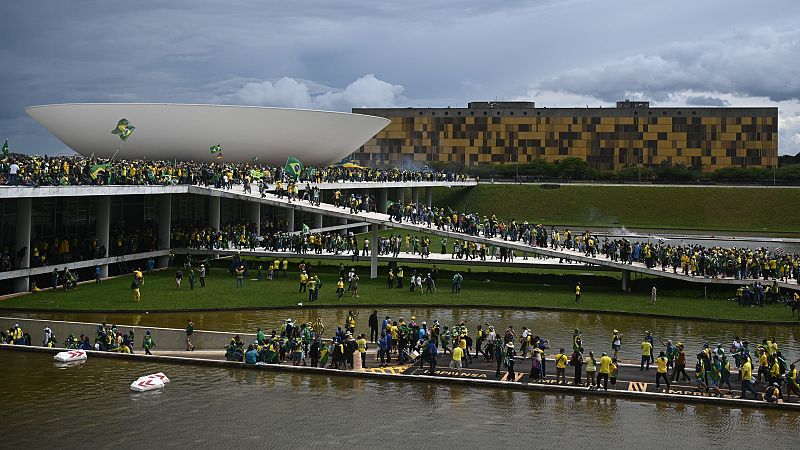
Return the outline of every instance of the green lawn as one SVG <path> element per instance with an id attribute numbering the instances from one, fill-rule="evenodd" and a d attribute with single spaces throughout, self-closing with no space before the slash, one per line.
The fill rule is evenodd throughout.
<path id="1" fill-rule="evenodd" d="M 782 306 L 759 308 L 741 308 L 724 299 L 703 300 L 699 292 L 663 289 L 656 306 L 650 305 L 648 292 L 649 280 L 644 280 L 632 294 L 624 294 L 615 286 L 592 283 L 593 278 L 583 278 L 583 299 L 580 305 L 575 306 L 572 276 L 563 278 L 553 275 L 554 284 L 533 280 L 534 275 L 518 274 L 519 281 L 497 281 L 490 272 L 468 274 L 461 295 L 451 295 L 449 278 L 445 272 L 439 282 L 439 292 L 432 294 L 413 294 L 404 289 L 387 289 L 385 279 L 385 267 L 380 272 L 380 278 L 370 281 L 367 271 L 360 269 L 362 277 L 359 299 L 347 295 L 340 303 L 335 296 L 335 273 L 330 266 L 319 269 L 324 283 L 317 305 L 337 306 L 379 304 L 421 304 L 463 306 L 512 307 L 540 307 L 592 311 L 618 311 L 702 318 L 737 319 L 765 321 L 791 321 L 788 309 Z M 142 303 L 133 302 L 129 277 L 121 277 L 104 281 L 101 285 L 83 284 L 75 291 L 54 293 L 47 291 L 12 298 L 0 301 L 0 311 L 5 308 L 112 311 L 117 310 L 155 310 L 265 307 L 294 307 L 301 301 L 307 303 L 307 297 L 297 293 L 298 282 L 295 274 L 290 273 L 289 278 L 258 282 L 246 279 L 242 289 L 235 288 L 235 280 L 223 269 L 216 267 L 207 278 L 207 288 L 188 289 L 188 279 L 184 277 L 184 288 L 179 291 L 174 287 L 174 273 L 159 272 L 146 276 L 142 292 Z M 723 292 L 716 292 L 715 297 L 723 297 Z M 411 275 L 407 270 L 406 279 Z"/>
<path id="2" fill-rule="evenodd" d="M 469 201 L 469 210 L 485 215 L 495 214 L 500 218 L 523 220 L 538 223 L 574 226 L 595 226 L 664 229 L 767 232 L 796 235 L 800 221 L 800 210 L 782 207 L 800 202 L 800 189 L 681 187 L 607 186 L 576 186 L 564 185 L 556 189 L 545 189 L 538 185 L 500 185 L 480 184 L 472 195 L 469 189 L 434 188 L 434 204 L 462 210 Z"/>

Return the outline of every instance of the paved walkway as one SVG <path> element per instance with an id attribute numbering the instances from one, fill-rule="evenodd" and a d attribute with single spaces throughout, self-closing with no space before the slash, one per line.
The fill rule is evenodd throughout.
<path id="1" fill-rule="evenodd" d="M 581 371 L 581 383 L 575 384 L 575 368 L 566 366 L 566 383 L 555 378 L 556 366 L 551 354 L 545 364 L 547 373 L 543 380 L 532 380 L 530 376 L 531 359 L 516 358 L 514 380 L 509 380 L 508 370 L 502 366 L 498 377 L 496 363 L 487 361 L 482 357 L 475 357 L 473 353 L 472 362 L 467 364 L 460 370 L 448 368 L 451 360 L 450 355 L 439 355 L 434 373 L 437 377 L 512 381 L 528 384 L 560 385 L 590 389 L 584 368 Z M 695 382 L 682 379 L 678 382 L 673 382 L 671 378 L 668 390 L 662 379 L 660 387 L 656 385 L 656 367 L 652 364 L 649 370 L 641 370 L 639 363 L 632 361 L 620 361 L 616 383 L 608 385 L 609 390 L 648 393 L 663 393 L 706 397 L 714 395 L 698 388 Z M 395 354 L 385 366 L 380 365 L 374 343 L 367 352 L 366 369 L 359 368 L 354 371 L 394 375 L 417 376 L 430 376 L 430 366 L 427 362 L 421 366 L 419 361 L 398 364 Z M 225 360 L 225 350 L 157 351 L 152 352 L 157 356 L 168 356 L 216 360 Z M 731 377 L 731 385 L 729 389 L 727 385 L 721 388 L 721 398 L 734 399 L 740 398 L 741 388 L 738 373 L 734 368 Z M 757 391 L 762 392 L 765 384 L 759 383 L 756 387 Z M 797 397 L 793 397 L 790 403 L 798 403 Z M 289 360 L 280 365 L 293 365 Z M 693 371 L 686 369 L 692 378 Z"/>

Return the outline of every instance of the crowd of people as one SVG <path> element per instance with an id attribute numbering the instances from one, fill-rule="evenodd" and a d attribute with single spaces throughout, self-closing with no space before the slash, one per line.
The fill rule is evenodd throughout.
<path id="1" fill-rule="evenodd" d="M 226 162 L 223 158 L 214 162 L 133 159 L 127 160 L 109 160 L 76 156 L 48 156 L 12 154 L 0 161 L 0 176 L 4 177 L 3 184 L 27 186 L 94 185 L 110 184 L 117 185 L 167 185 L 186 184 L 230 188 L 263 180 L 267 183 L 292 181 L 317 183 L 364 182 L 451 181 L 466 180 L 466 175 L 433 171 L 426 168 L 421 170 L 377 169 L 348 164 L 314 167 L 305 167 L 298 175 L 288 176 L 284 167 L 260 163 L 256 161 L 245 163 Z"/>
<path id="2" fill-rule="evenodd" d="M 388 213 L 391 221 L 408 222 L 442 230 L 489 238 L 501 238 L 505 241 L 524 243 L 532 247 L 574 251 L 589 257 L 598 257 L 625 264 L 641 263 L 648 267 L 683 274 L 690 277 L 752 279 L 757 279 L 787 282 L 791 280 L 797 281 L 800 274 L 800 254 L 789 254 L 780 249 L 708 246 L 698 244 L 670 243 L 660 239 L 656 242 L 632 240 L 626 238 L 610 239 L 587 231 L 581 232 L 523 221 L 498 219 L 495 215 L 489 216 L 455 211 L 448 207 L 433 207 L 423 204 L 405 204 L 395 203 L 389 207 Z M 454 253 L 461 257 L 485 259 L 487 253 L 492 254 L 494 249 L 475 243 L 465 241 L 454 247 Z"/>
<path id="3" fill-rule="evenodd" d="M 460 372 L 478 363 L 496 368 L 495 377 L 519 382 L 518 371 L 528 372 L 527 383 L 547 382 L 602 390 L 615 389 L 621 365 L 633 372 L 635 365 L 620 360 L 619 353 L 627 337 L 617 329 L 612 331 L 607 349 L 600 343 L 586 343 L 580 329 L 574 329 L 570 346 L 554 347 L 547 337 L 537 335 L 528 326 L 516 331 L 511 324 L 503 329 L 487 323 L 469 326 L 466 319 L 447 324 L 434 319 L 430 322 L 385 316 L 381 319 L 375 309 L 366 321 L 369 332 L 358 332 L 359 313 L 351 310 L 342 322 L 329 327 L 319 318 L 312 322 L 296 322 L 288 317 L 278 329 L 268 331 L 257 328 L 254 341 L 248 343 L 236 335 L 225 348 L 225 359 L 250 364 L 288 364 L 349 370 L 392 365 L 417 364 L 429 375 L 434 375 L 441 360 L 449 360 L 448 368 Z M 736 335 L 729 346 L 705 344 L 691 358 L 683 343 L 669 339 L 657 339 L 647 330 L 636 348 L 641 349 L 641 360 L 636 364 L 642 373 L 654 368 L 656 389 L 663 387 L 668 391 L 677 383 L 706 395 L 761 399 L 768 402 L 789 402 L 795 395 L 800 402 L 800 381 L 796 365 L 799 361 L 789 362 L 774 337 L 765 337 L 756 345 Z M 137 347 L 133 330 L 123 333 L 114 325 L 103 323 L 97 326 L 95 336 L 69 334 L 61 343 L 49 327 L 45 327 L 41 345 L 45 347 L 132 353 L 140 349 L 149 354 L 158 346 L 148 329 Z M 33 345 L 30 334 L 17 325 L 0 332 L 0 342 L 9 345 Z M 194 323 L 186 321 L 186 351 L 193 350 Z"/>
<path id="4" fill-rule="evenodd" d="M 589 351 L 580 330 L 574 329 L 570 352 L 564 347 L 552 352 L 550 341 L 524 326 L 519 333 L 512 325 L 501 331 L 488 323 L 471 327 L 463 320 L 450 325 L 434 320 L 429 324 L 413 316 L 406 322 L 402 316 L 396 319 L 386 316 L 381 320 L 375 309 L 368 319 L 369 334 L 356 332 L 358 312 L 349 311 L 343 323 L 336 325 L 334 331 L 326 334 L 326 326 L 319 317 L 315 322 L 297 323 L 290 318 L 278 329 L 268 333 L 257 328 L 255 340 L 249 345 L 236 335 L 226 347 L 226 359 L 247 364 L 290 364 L 346 370 L 387 366 L 393 364 L 417 364 L 429 374 L 435 374 L 441 359 L 449 359 L 448 367 L 459 372 L 481 361 L 496 368 L 495 376 L 510 381 L 520 380 L 516 373 L 530 359 L 529 382 L 538 383 L 555 378 L 555 383 L 583 387 L 593 390 L 615 388 L 621 366 L 626 364 L 619 359 L 624 334 L 613 329 L 608 351 Z M 674 383 L 689 382 L 693 390 L 708 395 L 761 399 L 768 402 L 789 402 L 794 394 L 800 402 L 800 381 L 796 365 L 800 360 L 790 363 L 780 350 L 776 338 L 764 338 L 756 346 L 736 336 L 727 349 L 721 344 L 714 346 L 704 343 L 692 360 L 688 356 L 684 344 L 670 339 L 656 341 L 649 331 L 645 331 L 639 346 L 642 355 L 639 370 L 645 373 L 654 365 L 656 389 L 663 387 L 668 391 Z M 368 358 L 367 350 L 373 347 L 377 350 Z M 694 371 L 686 372 L 693 359 Z M 567 370 L 573 371 L 568 380 Z"/>

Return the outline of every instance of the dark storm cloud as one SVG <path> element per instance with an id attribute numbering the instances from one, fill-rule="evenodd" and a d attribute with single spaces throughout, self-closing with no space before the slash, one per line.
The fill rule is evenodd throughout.
<path id="1" fill-rule="evenodd" d="M 729 105 L 729 103 L 723 99 L 711 96 L 701 95 L 696 96 L 690 96 L 686 98 L 686 104 L 692 106 L 702 106 L 723 107 Z"/>
<path id="2" fill-rule="evenodd" d="M 765 97 L 775 101 L 800 100 L 800 78 L 796 75 L 800 70 L 800 29 L 777 30 L 769 27 L 756 30 L 743 32 L 715 39 L 681 42 L 647 52 L 626 57 L 618 61 L 574 69 L 549 79 L 539 84 L 539 88 L 592 96 L 607 101 L 613 101 L 637 93 L 658 101 L 668 100 L 675 93 L 686 91 L 721 92 L 744 97 Z"/>
<path id="3" fill-rule="evenodd" d="M 0 2 L 0 62 L 0 139 L 8 137 L 13 147 L 39 152 L 65 148 L 22 111 L 33 104 L 68 102 L 217 102 L 346 110 L 362 106 L 461 106 L 472 100 L 511 99 L 525 94 L 531 87 L 548 93 L 548 100 L 557 105 L 583 96 L 612 102 L 630 91 L 656 99 L 672 99 L 675 93 L 691 90 L 692 102 L 731 101 L 729 95 L 758 95 L 778 100 L 798 98 L 796 8 L 793 1 L 777 0 L 767 6 L 748 2 L 676 0 L 668 2 L 565 0 L 437 0 L 373 0 L 217 1 L 171 0 L 118 3 L 105 0 L 66 2 L 61 0 L 13 1 Z"/>

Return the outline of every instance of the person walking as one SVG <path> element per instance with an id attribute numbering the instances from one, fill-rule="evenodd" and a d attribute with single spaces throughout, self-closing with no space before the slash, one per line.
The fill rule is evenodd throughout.
<path id="1" fill-rule="evenodd" d="M 752 365 L 750 357 L 746 357 L 746 359 L 742 366 L 740 373 L 741 377 L 741 399 L 747 399 L 747 392 L 752 392 L 754 399 L 759 399 L 759 394 L 755 390 L 752 385 L 754 379 L 752 373 Z"/>
<path id="2" fill-rule="evenodd" d="M 187 320 L 187 325 L 185 330 L 186 332 L 186 351 L 192 351 L 196 348 L 195 347 L 192 342 L 192 337 L 194 330 L 194 325 L 192 321 L 191 320 Z"/>
<path id="3" fill-rule="evenodd" d="M 377 310 L 373 310 L 372 314 L 368 317 L 368 325 L 370 329 L 370 342 L 375 343 L 378 338 L 378 321 Z"/>
<path id="4" fill-rule="evenodd" d="M 685 370 L 686 366 L 686 355 L 684 349 L 684 345 L 680 342 L 676 343 L 677 356 L 675 360 L 675 364 L 673 369 L 672 380 L 674 382 L 678 382 L 680 377 L 683 376 L 683 381 L 691 381 L 691 378 Z"/>
<path id="5" fill-rule="evenodd" d="M 151 349 L 157 347 L 156 343 L 152 337 L 151 334 L 150 330 L 147 330 L 144 338 L 143 341 L 142 349 L 144 350 L 146 355 L 152 355 L 151 350 Z"/>
<path id="6" fill-rule="evenodd" d="M 656 304 L 657 296 L 657 290 L 656 286 L 653 286 L 651 290 L 651 304 L 654 305 Z"/>
<path id="7" fill-rule="evenodd" d="M 642 355 L 640 369 L 641 371 L 648 370 L 649 372 L 650 360 L 653 346 L 646 338 L 641 345 L 642 351 Z"/>
<path id="8" fill-rule="evenodd" d="M 516 381 L 515 366 L 515 360 L 516 354 L 513 342 L 508 342 L 506 345 L 507 348 L 505 356 L 505 360 L 507 368 L 507 374 L 506 381 L 512 382 Z"/>
<path id="9" fill-rule="evenodd" d="M 195 286 L 196 281 L 196 277 L 195 272 L 193 268 L 190 268 L 189 276 L 190 290 L 193 290 Z"/>
<path id="10" fill-rule="evenodd" d="M 581 297 L 581 286 L 580 282 L 577 282 L 575 288 L 575 302 L 577 305 L 580 301 Z"/>
<path id="11" fill-rule="evenodd" d="M 180 290 L 181 288 L 181 284 L 183 276 L 183 272 L 181 268 L 178 268 L 175 275 L 175 280 L 177 289 Z"/>
<path id="12" fill-rule="evenodd" d="M 621 348 L 621 338 L 622 334 L 618 330 L 614 329 L 612 333 L 612 342 L 613 358 L 616 359 L 618 358 L 618 353 Z"/>
<path id="13" fill-rule="evenodd" d="M 140 291 L 141 283 L 139 279 L 135 277 L 131 284 L 131 288 L 133 293 L 135 303 L 140 303 L 141 301 L 141 293 Z"/>
<path id="14" fill-rule="evenodd" d="M 433 339 L 429 339 L 427 345 L 427 353 L 429 365 L 429 369 L 428 374 L 430 375 L 434 375 L 436 370 L 437 362 L 438 349 Z"/>
<path id="15" fill-rule="evenodd" d="M 199 270 L 199 278 L 201 288 L 206 286 L 205 282 L 206 274 L 206 268 L 204 264 L 201 264 Z"/>
<path id="16" fill-rule="evenodd" d="M 660 389 L 660 381 L 663 377 L 664 383 L 665 381 L 667 392 L 670 388 L 669 378 L 667 375 L 667 367 L 668 361 L 664 351 L 661 351 L 658 358 L 655 361 L 657 365 L 656 382 L 656 389 Z"/>

